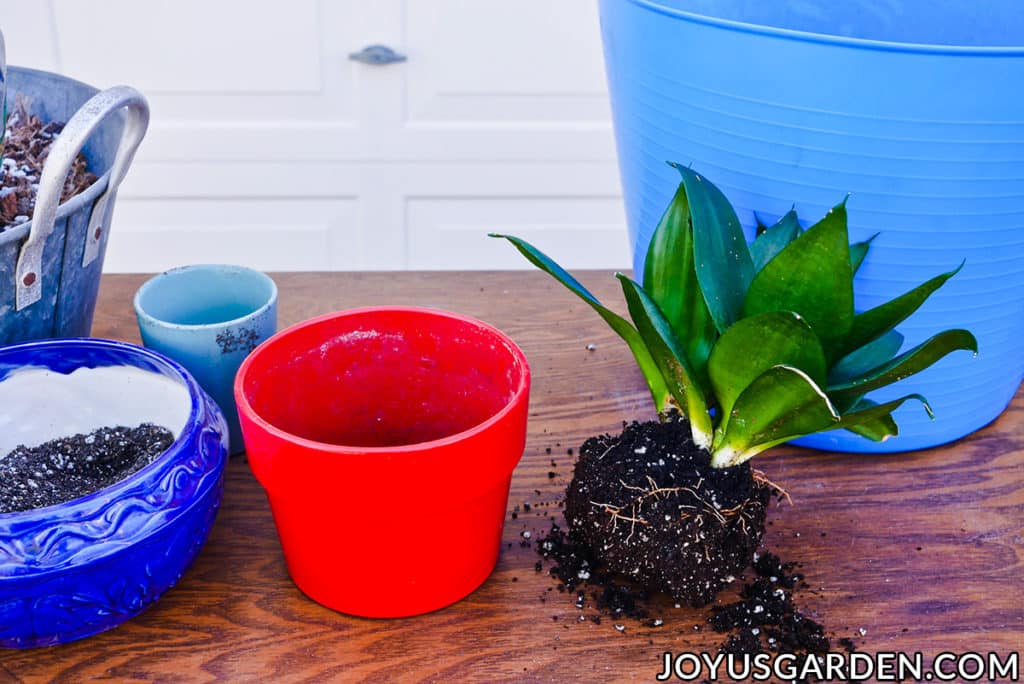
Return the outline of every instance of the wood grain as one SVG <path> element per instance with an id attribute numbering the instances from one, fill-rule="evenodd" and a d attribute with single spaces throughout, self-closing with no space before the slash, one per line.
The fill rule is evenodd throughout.
<path id="1" fill-rule="evenodd" d="M 534 378 L 527 449 L 513 479 L 510 507 L 529 501 L 532 511 L 506 523 L 503 553 L 494 575 L 470 597 L 446 610 L 410 619 L 368 620 L 338 614 L 306 599 L 288 578 L 264 495 L 241 457 L 230 462 L 223 509 L 201 556 L 176 587 L 146 613 L 112 631 L 79 642 L 48 649 L 0 653 L 0 681 L 69 681 L 102 678 L 130 681 L 484 681 L 651 680 L 659 671 L 663 651 L 712 651 L 722 638 L 702 628 L 705 611 L 667 606 L 665 626 L 650 629 L 628 621 L 620 634 L 611 621 L 580 623 L 571 597 L 553 590 L 554 580 L 534 570 L 535 551 L 521 546 L 521 532 L 546 530 L 572 469 L 568 451 L 592 434 L 617 430 L 623 420 L 650 418 L 647 391 L 625 348 L 585 306 L 540 273 L 461 273 L 279 274 L 281 326 L 332 310 L 376 304 L 412 304 L 452 309 L 496 324 L 520 343 L 531 362 Z M 772 506 L 766 545 L 786 559 L 800 562 L 812 589 L 796 594 L 801 608 L 843 637 L 864 628 L 863 650 L 1019 652 L 1024 640 L 1024 396 L 1020 392 L 1009 410 L 992 425 L 952 445 L 906 455 L 866 456 L 832 454 L 786 447 L 759 457 L 759 467 L 793 494 L 794 505 Z M 143 276 L 105 276 L 93 334 L 138 342 L 131 299 Z M 619 302 L 617 283 L 606 273 L 586 273 L 582 280 L 608 302 Z M 353 546 L 352 562 L 364 560 Z"/>

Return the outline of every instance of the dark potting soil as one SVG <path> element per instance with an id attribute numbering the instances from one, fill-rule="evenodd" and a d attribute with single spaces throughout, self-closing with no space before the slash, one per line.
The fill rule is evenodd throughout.
<path id="1" fill-rule="evenodd" d="M 796 563 L 783 563 L 778 556 L 765 551 L 756 555 L 753 564 L 754 576 L 741 587 L 738 601 L 710 606 L 707 622 L 713 630 L 727 636 L 720 646 L 721 652 L 728 654 L 787 653 L 802 656 L 820 655 L 834 650 L 832 641 L 823 626 L 799 610 L 794 601 L 795 592 L 808 587 L 801 572 L 793 572 Z M 613 619 L 632 618 L 649 627 L 661 626 L 665 620 L 657 615 L 664 608 L 655 601 L 651 592 L 595 564 L 589 548 L 574 535 L 552 525 L 550 531 L 540 539 L 537 550 L 544 559 L 553 563 L 548 572 L 561 581 L 560 591 L 575 594 L 575 605 L 581 609 L 592 606 Z M 837 640 L 838 647 L 848 652 L 856 649 L 853 638 L 843 637 Z M 592 615 L 587 619 L 600 624 L 600 615 Z M 535 569 L 540 571 L 544 568 L 539 561 Z"/>
<path id="2" fill-rule="evenodd" d="M 29 114 L 28 109 L 30 104 L 27 98 L 19 95 L 8 118 L 6 132 L 2 148 L 2 163 L 0 167 L 0 232 L 30 220 L 34 212 L 36 194 L 41 173 L 51 145 L 63 129 L 64 122 L 43 122 L 37 117 Z M 67 177 L 61 198 L 62 202 L 86 189 L 96 180 L 96 176 L 88 171 L 85 157 L 78 154 Z"/>
<path id="3" fill-rule="evenodd" d="M 854 638 L 842 637 L 833 642 L 822 624 L 809 617 L 796 606 L 794 596 L 798 590 L 808 588 L 802 574 L 794 571 L 795 563 L 784 563 L 770 551 L 756 555 L 753 565 L 754 576 L 743 584 L 736 601 L 711 606 L 706 621 L 715 632 L 725 635 L 717 650 L 724 654 L 787 654 L 795 656 L 792 669 L 800 672 L 805 658 L 814 658 L 839 649 L 849 652 L 856 650 Z M 662 615 L 665 608 L 649 591 L 596 564 L 588 547 L 575 535 L 566 532 L 553 524 L 549 532 L 540 539 L 536 548 L 543 558 L 553 563 L 548 572 L 560 581 L 559 591 L 573 595 L 575 606 L 581 611 L 578 620 L 600 624 L 606 616 L 618 632 L 626 632 L 625 622 L 630 619 L 647 628 L 656 628 L 666 624 Z M 585 615 L 582 610 L 594 607 L 598 612 Z M 539 561 L 534 570 L 541 572 L 544 566 Z"/>
<path id="4" fill-rule="evenodd" d="M 697 607 L 705 605 L 748 566 L 763 535 L 766 510 L 772 491 L 769 485 L 754 476 L 749 464 L 724 469 L 711 467 L 709 453 L 693 444 L 689 424 L 678 418 L 666 421 L 625 424 L 622 434 L 593 437 L 583 444 L 566 497 L 566 518 L 570 531 L 590 552 L 589 566 L 620 574 L 650 591 L 663 592 L 679 602 Z"/>
<path id="5" fill-rule="evenodd" d="M 771 492 L 769 484 L 733 468 L 735 479 L 712 472 L 704 482 L 689 472 L 701 472 L 709 456 L 693 447 L 685 422 L 627 424 L 621 437 L 597 437 L 584 444 L 567 496 L 574 496 L 573 509 L 580 511 L 583 491 L 596 491 L 586 484 L 597 480 L 603 493 L 614 497 L 620 489 L 640 496 L 649 495 L 652 487 L 664 489 L 666 477 L 674 488 L 685 486 L 699 493 L 719 514 L 736 508 L 745 493 L 757 503 L 746 523 L 748 532 L 741 535 L 741 543 L 757 544 L 763 535 L 764 514 Z M 753 546 L 726 557 L 736 561 L 731 572 L 742 579 L 752 559 L 754 576 L 741 586 L 737 600 L 712 606 L 706 620 L 712 629 L 725 636 L 718 649 L 725 654 L 793 654 L 798 666 L 803 658 L 814 658 L 835 649 L 825 627 L 797 609 L 793 594 L 807 586 L 794 563 L 784 563 L 772 552 L 753 553 Z M 558 591 L 570 594 L 580 612 L 578 620 L 600 624 L 604 615 L 619 632 L 627 632 L 624 622 L 632 618 L 648 629 L 664 626 L 665 601 L 657 599 L 658 588 L 644 583 L 637 573 L 621 572 L 608 562 L 605 546 L 621 540 L 623 533 L 588 515 L 570 517 L 568 501 L 565 507 L 570 530 L 562 530 L 554 521 L 536 545 L 538 553 L 552 564 L 548 572 L 559 580 Z M 678 546 L 682 536 L 647 531 L 655 519 L 650 507 L 636 506 L 622 514 L 623 504 L 617 502 L 619 524 L 636 524 L 624 536 L 643 534 Z M 639 564 L 659 565 L 656 554 L 685 563 L 685 555 L 674 554 L 671 546 L 659 550 L 642 544 Z M 656 512 L 666 516 L 666 504 L 679 506 L 679 500 L 662 493 L 646 497 L 663 505 Z M 692 524 L 698 528 L 723 524 L 707 507 L 699 510 L 705 522 Z M 639 473 L 654 478 L 643 491 L 632 489 Z M 843 637 L 835 645 L 846 651 L 856 650 L 853 638 Z M 724 479 L 725 486 L 713 496 L 705 489 L 707 482 L 717 483 Z M 595 509 L 611 515 L 615 510 L 596 499 Z M 602 533 L 585 535 L 579 526 L 581 521 Z M 667 453 L 684 453 L 679 459 L 665 459 Z M 597 614 L 584 615 L 584 608 L 597 607 Z M 710 565 L 706 559 L 695 566 L 706 570 Z M 618 490 L 613 485 L 615 476 L 622 478 Z M 688 578 L 695 572 L 692 566 L 684 573 Z M 544 565 L 538 561 L 534 570 L 541 572 Z M 737 479 L 754 483 L 744 487 Z M 756 524 L 758 532 L 751 534 L 751 526 Z"/>
<path id="6" fill-rule="evenodd" d="M 146 423 L 136 427 L 107 427 L 88 433 L 53 440 L 35 447 L 18 446 L 5 457 L 0 458 L 0 513 L 30 510 L 69 501 L 94 492 L 122 480 L 150 463 L 170 446 L 174 438 L 172 433 L 165 428 Z"/>
<path id="7" fill-rule="evenodd" d="M 709 622 L 716 632 L 728 634 L 720 649 L 724 654 L 790 654 L 795 656 L 794 671 L 803 670 L 803 660 L 818 657 L 835 650 L 824 626 L 800 611 L 794 604 L 793 595 L 796 589 L 806 587 L 802 573 L 794 572 L 795 563 L 784 563 L 774 554 L 766 552 L 756 557 L 753 565 L 756 576 L 742 587 L 738 601 L 724 605 L 713 606 Z M 837 646 L 848 653 L 857 649 L 852 638 L 843 637 L 837 640 Z"/>

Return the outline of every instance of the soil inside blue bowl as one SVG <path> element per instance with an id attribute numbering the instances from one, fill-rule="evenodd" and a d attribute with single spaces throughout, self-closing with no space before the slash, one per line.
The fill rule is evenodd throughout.
<path id="1" fill-rule="evenodd" d="M 6 408 L 0 415 L 0 514 L 25 511 L 72 501 L 107 488 L 147 466 L 169 448 L 182 431 L 192 406 L 187 387 L 166 376 L 131 366 L 79 367 L 68 374 L 37 366 L 21 366 L 4 375 L 0 367 L 0 405 Z"/>
<path id="2" fill-rule="evenodd" d="M 169 429 L 146 423 L 133 428 L 120 426 L 101 428 L 95 431 L 52 440 L 36 447 L 19 446 L 0 460 L 0 513 L 23 511 L 59 504 L 93 493 L 122 480 L 150 463 L 173 443 L 174 436 Z"/>

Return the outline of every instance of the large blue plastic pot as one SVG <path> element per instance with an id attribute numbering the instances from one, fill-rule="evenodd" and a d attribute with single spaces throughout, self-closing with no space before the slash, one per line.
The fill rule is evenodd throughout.
<path id="1" fill-rule="evenodd" d="M 83 367 L 130 366 L 162 376 L 185 388 L 183 427 L 172 445 L 150 464 L 109 487 L 62 504 L 0 515 L 0 647 L 21 648 L 63 643 L 113 628 L 147 608 L 176 583 L 204 545 L 220 504 L 227 453 L 227 427 L 221 411 L 182 366 L 155 352 L 125 343 L 97 339 L 41 340 L 0 348 L 0 384 L 23 368 L 46 369 L 65 375 Z M 46 429 L 47 417 L 64 393 L 57 393 L 35 411 L 41 430 Z M 155 410 L 155 402 L 171 401 L 165 388 L 145 406 L 138 407 L 143 412 Z M 92 404 L 80 407 L 83 412 L 110 410 Z"/>
<path id="2" fill-rule="evenodd" d="M 917 405 L 898 410 L 901 436 L 876 444 L 841 430 L 799 440 L 798 444 L 836 450 L 880 452 L 924 448 L 957 439 L 992 421 L 1007 407 L 1024 375 L 1024 22 L 1019 0 L 950 0 L 946 2 L 854 0 L 838 3 L 777 3 L 748 0 L 601 0 L 601 24 L 635 272 L 641 273 L 649 239 L 679 180 L 665 160 L 689 164 L 725 191 L 752 239 L 755 211 L 764 219 L 775 219 L 794 205 L 802 218 L 813 222 L 849 193 L 850 236 L 858 241 L 880 231 L 854 285 L 858 310 L 871 308 L 966 260 L 965 268 L 899 328 L 910 347 L 944 328 L 966 327 L 978 336 L 980 356 L 958 352 L 917 376 L 872 396 L 883 399 L 910 392 L 924 393 L 936 409 L 933 423 Z"/>

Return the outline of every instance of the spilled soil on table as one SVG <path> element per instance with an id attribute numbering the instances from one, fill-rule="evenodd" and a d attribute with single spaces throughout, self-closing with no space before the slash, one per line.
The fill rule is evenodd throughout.
<path id="1" fill-rule="evenodd" d="M 630 622 L 648 629 L 663 627 L 671 606 L 704 607 L 718 595 L 720 601 L 701 612 L 702 627 L 722 634 L 718 649 L 723 654 L 793 654 L 797 662 L 837 650 L 854 651 L 854 639 L 836 636 L 798 607 L 797 594 L 808 586 L 795 563 L 785 562 L 767 550 L 755 551 L 763 538 L 766 510 L 772 496 L 784 496 L 748 465 L 722 470 L 710 468 L 708 453 L 693 446 L 685 421 L 624 424 L 623 434 L 593 437 L 583 445 L 566 493 L 565 514 L 568 530 L 559 526 L 551 514 L 549 529 L 536 541 L 525 531 L 523 546 L 533 546 L 543 559 L 534 566 L 537 573 L 546 569 L 579 611 L 578 622 L 609 623 L 619 632 L 626 632 Z M 724 601 L 718 592 L 737 581 L 742 583 L 734 601 Z M 531 508 L 526 504 L 513 510 L 514 519 Z"/>

